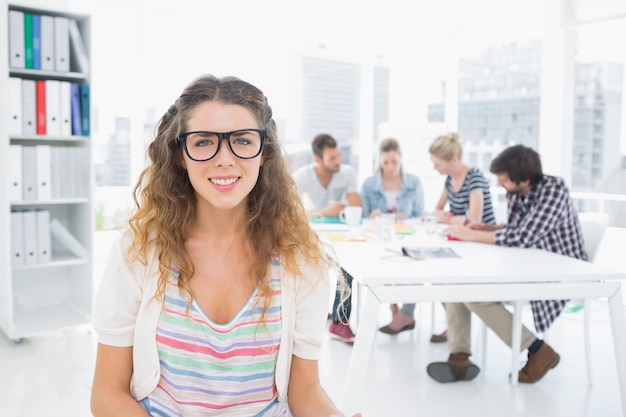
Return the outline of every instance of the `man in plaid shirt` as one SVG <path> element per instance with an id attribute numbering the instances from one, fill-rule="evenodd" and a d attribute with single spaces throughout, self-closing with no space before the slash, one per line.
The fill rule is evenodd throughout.
<path id="1" fill-rule="evenodd" d="M 532 149 L 519 144 L 506 149 L 492 161 L 490 171 L 496 175 L 499 185 L 507 190 L 508 222 L 504 225 L 471 224 L 450 226 L 447 233 L 460 240 L 473 241 L 512 247 L 538 248 L 587 261 L 580 223 L 567 188 L 563 179 L 543 174 L 539 154 Z M 470 330 L 471 312 L 476 313 L 507 345 L 511 346 L 512 314 L 499 302 L 447 303 L 448 341 L 451 354 L 447 362 L 435 362 L 428 365 L 427 373 L 438 382 L 469 381 L 478 376 L 479 368 L 467 358 L 471 355 L 470 342 Z M 528 362 L 519 372 L 519 382 L 535 383 L 559 363 L 560 357 L 547 343 L 537 337 L 523 325 L 521 349 L 528 349 Z M 531 301 L 536 331 L 541 332 L 547 330 L 563 309 L 567 300 Z"/>

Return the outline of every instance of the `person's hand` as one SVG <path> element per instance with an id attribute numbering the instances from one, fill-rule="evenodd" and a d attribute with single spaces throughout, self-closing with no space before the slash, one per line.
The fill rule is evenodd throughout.
<path id="1" fill-rule="evenodd" d="M 398 220 L 403 220 L 407 218 L 405 214 L 397 212 L 395 214 L 395 219 Z"/>
<path id="2" fill-rule="evenodd" d="M 336 217 L 340 214 L 338 213 L 345 208 L 345 204 L 337 201 L 333 202 L 323 210 L 323 214 L 328 217 Z"/>
<path id="3" fill-rule="evenodd" d="M 468 227 L 461 224 L 452 224 L 446 229 L 445 234 L 448 236 L 461 240 L 471 240 L 470 238 L 472 233 L 472 229 Z"/>
<path id="4" fill-rule="evenodd" d="M 380 209 L 374 209 L 370 214 L 369 218 L 375 218 L 377 216 L 381 215 L 382 213 Z"/>
<path id="5" fill-rule="evenodd" d="M 440 223 L 444 223 L 449 224 L 454 216 L 451 212 L 447 211 L 439 210 L 437 210 L 435 214 L 437 218 L 437 222 Z"/>

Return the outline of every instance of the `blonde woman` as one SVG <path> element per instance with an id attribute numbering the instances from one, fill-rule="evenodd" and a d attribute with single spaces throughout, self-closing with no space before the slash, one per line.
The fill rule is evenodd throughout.
<path id="1" fill-rule="evenodd" d="M 471 224 L 478 223 L 495 224 L 495 216 L 492 204 L 488 180 L 480 170 L 465 164 L 462 160 L 462 148 L 458 133 L 451 132 L 436 138 L 429 148 L 431 160 L 435 169 L 441 174 L 446 175 L 444 188 L 436 206 L 438 222 L 452 224 Z M 448 206 L 448 210 L 444 209 Z"/>

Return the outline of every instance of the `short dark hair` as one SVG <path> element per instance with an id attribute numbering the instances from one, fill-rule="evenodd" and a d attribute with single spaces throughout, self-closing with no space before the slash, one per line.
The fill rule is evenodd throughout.
<path id="1" fill-rule="evenodd" d="M 324 149 L 329 148 L 337 148 L 337 142 L 330 134 L 322 133 L 315 136 L 312 143 L 312 150 L 314 155 L 318 157 L 322 158 Z"/>
<path id="2" fill-rule="evenodd" d="M 535 185 L 541 181 L 543 177 L 540 155 L 534 149 L 521 145 L 515 145 L 504 149 L 491 163 L 490 168 L 490 172 L 496 174 L 507 173 L 510 180 L 518 184 L 529 179 L 531 185 Z"/>

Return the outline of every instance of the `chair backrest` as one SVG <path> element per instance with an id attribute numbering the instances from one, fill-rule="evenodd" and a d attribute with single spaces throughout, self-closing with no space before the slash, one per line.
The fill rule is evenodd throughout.
<path id="1" fill-rule="evenodd" d="M 585 249 L 587 253 L 589 261 L 593 262 L 597 251 L 597 249 L 608 226 L 608 216 L 606 213 L 594 212 L 584 212 L 579 214 L 579 219 L 581 224 L 583 236 L 585 243 Z"/>

